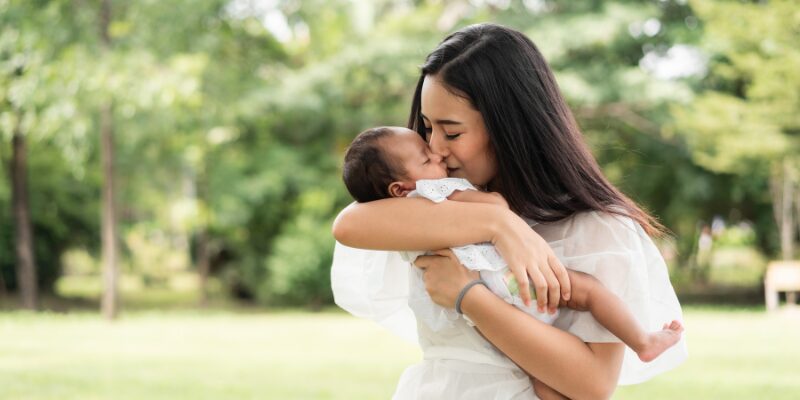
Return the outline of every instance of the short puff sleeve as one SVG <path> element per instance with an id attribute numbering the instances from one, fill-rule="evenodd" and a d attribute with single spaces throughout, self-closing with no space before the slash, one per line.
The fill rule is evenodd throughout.
<path id="1" fill-rule="evenodd" d="M 664 323 L 674 320 L 682 320 L 681 308 L 669 278 L 667 267 L 659 251 L 651 239 L 638 224 L 629 218 L 607 213 L 593 211 L 578 213 L 565 223 L 563 239 L 550 244 L 566 268 L 592 275 L 624 302 L 643 328 L 648 331 L 659 331 Z M 652 362 L 643 363 L 630 348 L 626 347 L 619 385 L 640 383 L 681 364 L 688 356 L 685 337 Z M 621 342 L 614 335 L 596 321 L 590 313 L 563 308 L 553 325 L 576 335 L 585 342 Z"/>
<path id="2" fill-rule="evenodd" d="M 412 272 L 410 264 L 402 258 L 400 252 L 358 249 L 346 246 L 336 241 L 335 246 L 331 274 L 331 282 L 334 300 L 337 305 L 355 316 L 372 320 L 408 342 L 418 344 L 416 320 L 412 311 L 408 304 L 409 296 L 409 273 Z"/>

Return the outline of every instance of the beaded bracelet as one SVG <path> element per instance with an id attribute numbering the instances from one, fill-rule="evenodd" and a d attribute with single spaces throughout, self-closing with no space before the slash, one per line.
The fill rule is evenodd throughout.
<path id="1" fill-rule="evenodd" d="M 478 284 L 482 284 L 488 288 L 487 283 L 482 279 L 475 279 L 463 287 L 460 292 L 457 298 L 455 305 L 455 310 L 459 315 L 463 315 L 461 308 L 461 303 L 468 290 L 474 286 Z"/>

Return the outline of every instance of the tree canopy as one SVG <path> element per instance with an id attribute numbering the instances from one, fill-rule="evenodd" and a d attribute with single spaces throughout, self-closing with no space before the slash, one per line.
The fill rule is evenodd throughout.
<path id="1" fill-rule="evenodd" d="M 100 30 L 102 0 L 0 0 L 0 154 L 5 172 L 0 180 L 0 287 L 13 292 L 17 287 L 10 165 L 14 132 L 27 139 L 29 207 L 39 287 L 49 292 L 65 270 L 65 254 L 78 248 L 97 259 L 100 251 L 100 195 L 103 179 L 100 157 L 101 106 L 113 103 L 117 201 L 123 274 L 139 274 L 148 285 L 165 284 L 174 274 L 197 271 L 217 278 L 226 293 L 266 304 L 324 304 L 332 301 L 328 274 L 333 248 L 330 226 L 336 213 L 351 201 L 340 180 L 340 165 L 344 149 L 359 131 L 375 125 L 405 125 L 419 66 L 428 52 L 449 32 L 472 23 L 491 21 L 523 30 L 543 51 L 599 162 L 611 181 L 659 218 L 672 232 L 677 249 L 676 268 L 693 264 L 700 227 L 718 216 L 732 223 L 753 223 L 758 250 L 773 257 L 796 241 L 800 207 L 800 161 L 797 157 L 800 131 L 800 15 L 793 1 L 730 2 L 721 0 L 599 1 L 531 0 L 308 0 L 245 0 L 111 1 L 107 33 L 112 46 L 104 49 Z"/>

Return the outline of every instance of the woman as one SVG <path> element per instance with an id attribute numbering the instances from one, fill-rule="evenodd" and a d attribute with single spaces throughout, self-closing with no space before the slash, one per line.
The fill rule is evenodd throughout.
<path id="1" fill-rule="evenodd" d="M 498 25 L 482 24 L 465 28 L 447 37 L 426 59 L 414 96 L 409 123 L 446 162 L 449 176 L 465 178 L 478 187 L 503 194 L 512 211 L 488 204 L 445 202 L 435 205 L 423 199 L 398 198 L 351 205 L 341 212 L 332 229 L 338 242 L 348 246 L 380 250 L 435 250 L 486 241 L 494 243 L 520 282 L 520 293 L 527 294 L 527 276 L 531 277 L 539 306 L 551 310 L 569 299 L 569 283 L 560 264 L 594 276 L 621 298 L 648 330 L 660 329 L 656 322 L 682 318 L 663 260 L 648 235 L 658 235 L 662 227 L 605 179 L 591 155 L 543 57 L 533 43 L 521 33 Z M 536 392 L 550 397 L 559 393 L 569 398 L 608 398 L 619 383 L 638 383 L 679 364 L 687 356 L 682 342 L 650 364 L 642 364 L 587 313 L 562 309 L 553 326 L 534 319 L 495 296 L 482 285 L 474 285 L 464 293 L 460 308 L 489 342 L 537 381 Z M 519 374 L 492 369 L 506 367 L 483 344 L 477 342 L 466 328 L 449 338 L 433 337 L 420 326 L 419 337 L 427 360 L 403 373 L 395 398 L 455 398 L 458 387 L 486 380 L 483 398 L 526 398 Z M 435 303 L 454 309 L 458 295 L 476 276 L 460 265 L 449 250 L 438 250 L 435 255 L 419 257 L 414 265 L 424 271 L 426 289 Z M 408 317 L 400 296 L 372 297 L 368 309 L 387 326 L 398 328 Z M 484 359 L 489 372 L 469 370 L 457 361 Z M 345 246 L 337 246 L 337 259 L 348 260 Z M 402 273 L 390 277 L 382 275 L 376 282 L 395 282 Z M 334 264 L 334 293 L 343 280 L 336 276 L 337 260 Z M 388 294 L 371 287 L 363 292 Z M 403 285 L 391 285 L 402 296 Z M 492 387 L 487 383 L 493 379 L 503 382 Z M 349 300 L 336 298 L 340 306 Z M 498 392 L 516 384 L 513 390 Z"/>

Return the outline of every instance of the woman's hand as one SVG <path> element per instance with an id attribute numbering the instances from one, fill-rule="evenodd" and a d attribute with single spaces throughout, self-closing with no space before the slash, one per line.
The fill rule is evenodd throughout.
<path id="1" fill-rule="evenodd" d="M 521 218 L 509 211 L 498 225 L 493 236 L 492 242 L 508 265 L 519 285 L 520 296 L 525 304 L 529 307 L 531 301 L 529 276 L 533 283 L 536 295 L 537 306 L 540 312 L 547 310 L 551 314 L 555 313 L 561 299 L 565 301 L 569 300 L 571 293 L 571 286 L 566 270 L 545 240 L 538 234 Z"/>
<path id="2" fill-rule="evenodd" d="M 468 269 L 461 264 L 451 250 L 447 249 L 435 251 L 434 255 L 420 256 L 415 260 L 414 265 L 423 270 L 423 277 L 427 291 L 434 302 L 446 308 L 453 309 L 458 295 L 463 287 L 473 280 L 479 278 L 479 273 Z"/>

